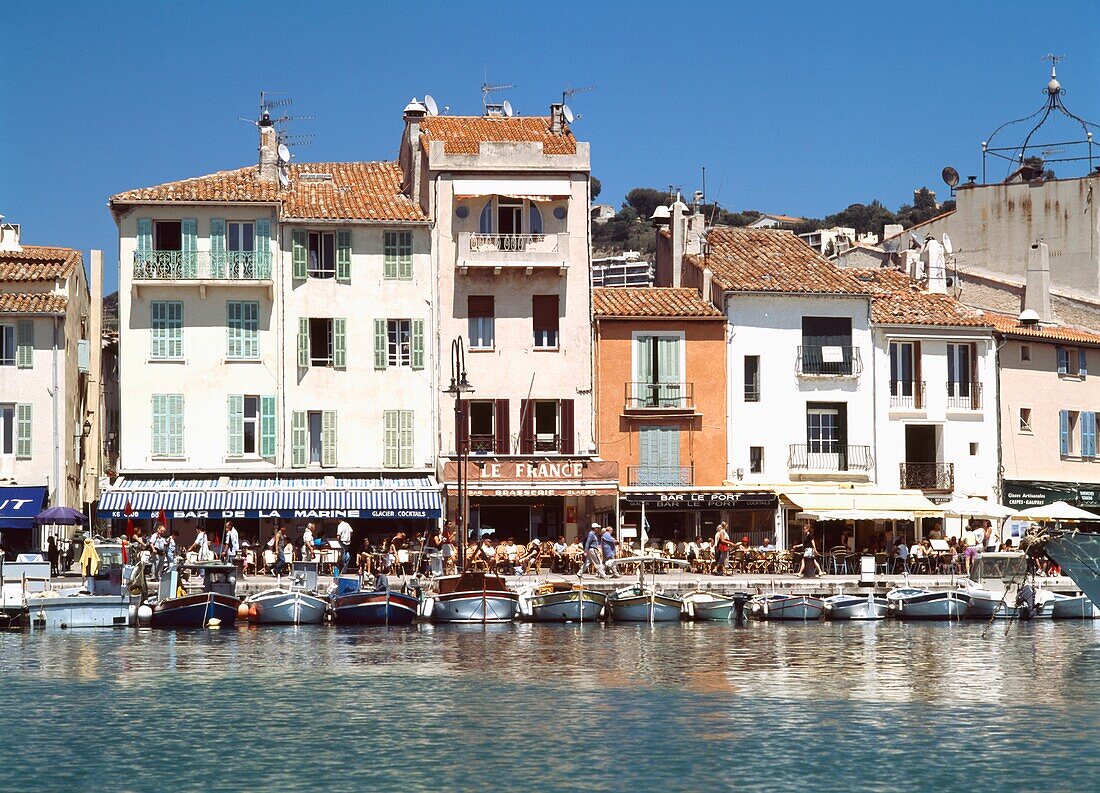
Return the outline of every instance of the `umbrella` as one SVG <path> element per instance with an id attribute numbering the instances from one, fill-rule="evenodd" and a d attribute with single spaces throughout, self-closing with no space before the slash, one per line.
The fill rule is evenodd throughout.
<path id="1" fill-rule="evenodd" d="M 48 509 L 38 514 L 34 519 L 34 524 L 39 526 L 44 525 L 70 525 L 87 524 L 88 520 L 82 513 L 71 508 L 62 506 L 56 506 Z"/>
<path id="2" fill-rule="evenodd" d="M 1016 516 L 1038 521 L 1100 521 L 1100 515 L 1085 510 L 1071 505 L 1064 501 L 1058 501 L 1053 503 L 1041 506 L 1033 507 L 1017 512 Z"/>
<path id="3" fill-rule="evenodd" d="M 946 515 L 1002 519 L 1011 517 L 1017 514 L 1015 510 L 987 500 L 975 497 L 956 497 L 950 501 L 940 505 Z"/>

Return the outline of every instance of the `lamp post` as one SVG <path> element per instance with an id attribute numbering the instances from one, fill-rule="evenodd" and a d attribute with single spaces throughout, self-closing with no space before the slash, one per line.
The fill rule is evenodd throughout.
<path id="1" fill-rule="evenodd" d="M 456 490 L 458 499 L 456 513 L 456 522 L 459 540 L 459 570 L 464 572 L 466 563 L 467 530 L 466 526 L 467 492 L 466 464 L 468 459 L 469 445 L 463 422 L 465 418 L 462 403 L 463 395 L 474 391 L 467 378 L 465 363 L 465 349 L 462 336 L 452 340 L 451 357 L 451 374 L 449 386 L 443 393 L 453 396 L 455 401 L 455 447 L 457 462 Z"/>

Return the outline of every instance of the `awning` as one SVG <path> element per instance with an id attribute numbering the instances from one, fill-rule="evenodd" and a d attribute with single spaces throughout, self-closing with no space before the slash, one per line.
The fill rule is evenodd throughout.
<path id="1" fill-rule="evenodd" d="M 546 201 L 571 196 L 571 181 L 564 179 L 455 179 L 452 184 L 456 198 L 469 198 L 489 196 L 500 196 L 537 201 Z"/>
<path id="2" fill-rule="evenodd" d="M 919 492 L 870 492 L 848 491 L 804 492 L 782 492 L 783 497 L 801 510 L 795 517 L 813 520 L 825 521 L 834 520 L 913 520 L 919 516 L 943 515 L 943 509 Z"/>
<path id="3" fill-rule="evenodd" d="M 625 503 L 634 509 L 645 503 L 647 509 L 688 510 L 741 509 L 748 510 L 761 510 L 774 509 L 778 504 L 778 498 L 773 491 L 760 491 L 672 487 L 657 489 L 649 489 L 634 487 L 623 488 L 622 497 Z"/>
<path id="4" fill-rule="evenodd" d="M 101 494 L 98 512 L 100 517 L 114 519 L 128 517 L 143 518 L 156 517 L 162 509 L 168 518 L 313 518 L 336 517 L 380 519 L 407 518 L 438 518 L 441 514 L 441 496 L 433 477 L 383 477 L 349 478 L 311 477 L 307 478 L 213 479 L 123 479 Z"/>
<path id="5" fill-rule="evenodd" d="M 43 509 L 46 498 L 46 488 L 42 486 L 5 486 L 0 488 L 0 529 L 29 529 L 33 527 L 34 517 Z"/>

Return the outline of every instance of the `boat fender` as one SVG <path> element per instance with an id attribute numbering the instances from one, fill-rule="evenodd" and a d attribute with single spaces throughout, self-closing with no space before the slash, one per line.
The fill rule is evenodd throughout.
<path id="1" fill-rule="evenodd" d="M 214 617 L 209 620 L 207 624 L 207 628 L 212 629 L 219 629 L 221 626 L 221 619 Z"/>
<path id="2" fill-rule="evenodd" d="M 255 604 L 250 604 L 243 602 L 238 607 L 237 613 L 238 619 L 244 619 L 255 618 L 256 614 L 256 609 Z"/>
<path id="3" fill-rule="evenodd" d="M 144 603 L 137 607 L 136 614 L 136 621 L 138 625 L 148 625 L 151 620 L 153 613 L 153 609 L 147 604 Z"/>

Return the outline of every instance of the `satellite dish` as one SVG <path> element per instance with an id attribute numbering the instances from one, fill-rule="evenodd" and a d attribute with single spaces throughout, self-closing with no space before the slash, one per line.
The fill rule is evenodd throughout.
<path id="1" fill-rule="evenodd" d="M 575 118 L 573 113 L 571 109 L 568 104 L 563 104 L 562 108 L 564 117 L 567 123 L 572 123 Z"/>
<path id="2" fill-rule="evenodd" d="M 916 244 L 918 248 L 923 248 L 924 243 L 916 233 L 910 232 L 910 236 L 912 241 Z"/>
<path id="3" fill-rule="evenodd" d="M 502 105 L 503 114 L 507 117 L 512 117 L 514 113 L 514 110 L 511 104 L 508 100 L 505 100 Z"/>
<path id="4" fill-rule="evenodd" d="M 291 157 L 289 147 L 285 144 L 281 142 L 278 146 L 278 158 L 281 163 L 288 163 Z"/>
<path id="5" fill-rule="evenodd" d="M 953 246 L 949 235 L 945 232 L 942 236 L 942 243 L 945 251 L 949 256 L 953 254 Z"/>
<path id="6" fill-rule="evenodd" d="M 956 169 L 950 166 L 948 166 L 942 169 L 941 176 L 943 180 L 948 186 L 953 188 L 959 183 L 960 177 Z"/>
<path id="7" fill-rule="evenodd" d="M 287 175 L 284 171 L 280 170 L 279 173 L 279 180 L 280 184 L 283 188 L 287 188 L 289 185 L 289 179 Z"/>
<path id="8" fill-rule="evenodd" d="M 438 107 L 436 102 L 430 94 L 426 94 L 424 101 L 427 111 L 430 116 L 438 116 Z"/>

